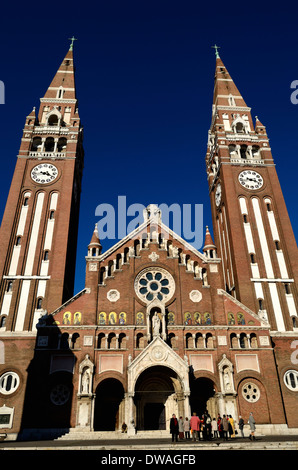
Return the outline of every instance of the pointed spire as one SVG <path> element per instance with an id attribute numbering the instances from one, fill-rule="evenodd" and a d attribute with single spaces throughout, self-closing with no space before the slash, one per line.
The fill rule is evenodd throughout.
<path id="1" fill-rule="evenodd" d="M 209 228 L 210 227 L 206 226 L 205 242 L 204 244 L 203 251 L 214 248 L 215 250 L 216 246 L 214 244 L 212 237 L 210 233 Z"/>
<path id="2" fill-rule="evenodd" d="M 216 258 L 217 256 L 216 251 L 216 247 L 211 236 L 208 226 L 206 226 L 206 230 L 205 241 L 203 249 L 203 251 L 207 257 L 207 258 L 211 259 L 212 258 Z"/>
<path id="3" fill-rule="evenodd" d="M 95 246 L 101 246 L 99 238 L 99 236 L 97 224 L 95 224 L 95 226 L 91 240 L 88 246 L 88 247 Z"/>
<path id="4" fill-rule="evenodd" d="M 257 134 L 261 134 L 265 136 L 267 135 L 266 128 L 260 121 L 256 115 L 255 131 Z"/>
<path id="5" fill-rule="evenodd" d="M 214 105 L 226 106 L 243 107 L 247 107 L 247 106 L 243 98 L 233 80 L 219 55 L 217 50 L 219 46 L 213 46 L 214 48 L 216 47 L 216 61 L 215 80 L 213 102 Z"/>
<path id="6" fill-rule="evenodd" d="M 70 100 L 72 99 L 76 99 L 74 68 L 73 55 L 73 50 L 72 43 L 68 51 L 61 64 L 43 98 L 50 99 L 57 99 L 57 98 Z"/>

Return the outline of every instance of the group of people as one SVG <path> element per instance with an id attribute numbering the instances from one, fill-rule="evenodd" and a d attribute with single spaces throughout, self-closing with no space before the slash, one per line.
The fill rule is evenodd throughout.
<path id="1" fill-rule="evenodd" d="M 172 436 L 172 442 L 177 442 L 179 436 L 179 440 L 187 439 L 195 441 L 200 440 L 209 440 L 219 438 L 226 440 L 229 438 L 235 438 L 238 433 L 235 427 L 235 421 L 231 415 L 224 415 L 221 417 L 219 413 L 216 420 L 216 418 L 211 419 L 210 415 L 207 410 L 201 417 L 201 418 L 194 412 L 190 419 L 180 416 L 179 419 L 173 413 L 170 423 L 170 432 Z M 250 440 L 254 440 L 255 422 L 252 412 L 250 414 L 248 422 L 251 431 L 249 437 Z M 244 437 L 244 420 L 240 415 L 238 425 L 242 437 Z"/>

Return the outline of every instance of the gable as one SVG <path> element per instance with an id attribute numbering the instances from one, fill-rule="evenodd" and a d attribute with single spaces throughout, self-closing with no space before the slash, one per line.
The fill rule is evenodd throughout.
<path id="1" fill-rule="evenodd" d="M 270 327 L 269 323 L 264 319 L 259 316 L 232 296 L 222 289 L 218 289 L 218 294 L 224 296 L 223 302 L 226 318 L 227 325 L 234 326 L 240 326 L 244 325 L 249 326 L 255 326 Z"/>

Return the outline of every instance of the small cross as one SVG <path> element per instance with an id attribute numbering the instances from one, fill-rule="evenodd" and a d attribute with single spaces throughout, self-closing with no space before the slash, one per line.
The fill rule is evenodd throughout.
<path id="1" fill-rule="evenodd" d="M 219 50 L 220 46 L 218 46 L 215 44 L 214 46 L 210 46 L 215 49 L 215 52 L 216 58 L 219 58 L 218 48 Z"/>
<path id="2" fill-rule="evenodd" d="M 77 40 L 74 36 L 72 38 L 68 38 L 71 42 L 69 51 L 70 49 L 72 52 L 73 48 L 73 45 L 75 40 Z"/>

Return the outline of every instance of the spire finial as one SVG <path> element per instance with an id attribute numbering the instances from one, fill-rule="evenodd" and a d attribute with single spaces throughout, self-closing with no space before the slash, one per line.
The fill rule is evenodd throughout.
<path id="1" fill-rule="evenodd" d="M 218 48 L 219 50 L 220 46 L 218 46 L 215 44 L 214 46 L 210 46 L 215 49 L 215 52 L 216 58 L 219 58 Z"/>
<path id="2" fill-rule="evenodd" d="M 68 38 L 71 42 L 69 50 L 72 51 L 73 49 L 73 45 L 75 40 L 78 40 L 73 36 L 72 38 Z"/>

